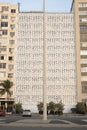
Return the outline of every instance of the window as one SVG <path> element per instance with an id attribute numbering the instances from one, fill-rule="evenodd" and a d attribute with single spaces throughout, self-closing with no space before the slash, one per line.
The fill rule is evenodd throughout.
<path id="1" fill-rule="evenodd" d="M 6 68 L 6 63 L 0 63 L 0 68 Z"/>
<path id="2" fill-rule="evenodd" d="M 15 36 L 15 32 L 10 32 L 10 36 L 12 37 Z"/>
<path id="3" fill-rule="evenodd" d="M 1 22 L 1 27 L 8 27 L 8 22 Z"/>
<path id="4" fill-rule="evenodd" d="M 8 31 L 6 30 L 2 30 L 2 35 L 7 35 L 8 33 Z"/>
<path id="5" fill-rule="evenodd" d="M 13 73 L 8 73 L 8 78 L 13 78 Z"/>
<path id="6" fill-rule="evenodd" d="M 82 55 L 87 55 L 87 50 L 81 50 L 80 53 Z"/>
<path id="7" fill-rule="evenodd" d="M 80 30 L 83 31 L 87 31 L 87 26 L 80 26 Z"/>
<path id="8" fill-rule="evenodd" d="M 0 78 L 4 78 L 6 76 L 6 72 L 0 72 Z"/>
<path id="9" fill-rule="evenodd" d="M 80 37 L 81 41 L 87 40 L 87 34 L 80 34 Z"/>
<path id="10" fill-rule="evenodd" d="M 87 11 L 80 11 L 80 15 L 87 15 Z"/>
<path id="11" fill-rule="evenodd" d="M 11 13 L 16 13 L 16 9 L 11 9 Z"/>
<path id="12" fill-rule="evenodd" d="M 14 44 L 15 42 L 15 40 L 10 40 L 9 42 L 10 44 Z"/>
<path id="13" fill-rule="evenodd" d="M 87 18 L 80 18 L 80 22 L 83 23 L 87 23 Z"/>
<path id="14" fill-rule="evenodd" d="M 13 29 L 15 28 L 15 24 L 11 24 L 10 26 L 12 30 Z"/>
<path id="15" fill-rule="evenodd" d="M 7 50 L 6 46 L 0 46 L 0 51 L 6 51 Z"/>
<path id="16" fill-rule="evenodd" d="M 0 60 L 6 60 L 6 55 L 0 55 Z"/>
<path id="17" fill-rule="evenodd" d="M 0 56 L 0 60 L 4 60 L 4 56 Z"/>
<path id="18" fill-rule="evenodd" d="M 9 7 L 7 6 L 3 6 L 2 9 L 2 11 L 8 11 L 9 9 Z"/>
<path id="19" fill-rule="evenodd" d="M 10 56 L 7 58 L 11 61 L 14 60 L 14 57 Z"/>
<path id="20" fill-rule="evenodd" d="M 80 43 L 81 47 L 87 47 L 87 42 L 82 42 Z"/>
<path id="21" fill-rule="evenodd" d="M 8 15 L 1 15 L 1 19 L 8 19 Z"/>
<path id="22" fill-rule="evenodd" d="M 82 86 L 82 93 L 87 93 L 87 86 Z"/>
<path id="23" fill-rule="evenodd" d="M 79 3 L 79 7 L 87 7 L 87 3 Z"/>
<path id="24" fill-rule="evenodd" d="M 14 69 L 14 65 L 10 64 L 9 66 L 8 64 L 8 69 L 10 70 Z"/>
<path id="25" fill-rule="evenodd" d="M 83 64 L 87 64 L 87 59 L 81 59 L 80 63 Z"/>
<path id="26" fill-rule="evenodd" d="M 14 52 L 14 48 L 9 48 L 9 52 L 12 53 Z"/>
<path id="27" fill-rule="evenodd" d="M 7 39 L 8 38 L 2 37 L 1 36 L 0 41 L 2 44 L 6 44 L 8 42 Z"/>
<path id="28" fill-rule="evenodd" d="M 87 72 L 87 67 L 82 67 L 81 70 L 81 72 Z"/>

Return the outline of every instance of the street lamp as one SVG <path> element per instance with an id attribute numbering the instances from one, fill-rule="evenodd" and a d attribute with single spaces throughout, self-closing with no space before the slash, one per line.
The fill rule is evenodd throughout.
<path id="1" fill-rule="evenodd" d="M 44 20 L 46 20 L 45 16 L 46 18 L 45 9 L 45 0 L 43 0 L 43 120 L 47 120 L 47 107 L 46 94 L 46 21 Z"/>

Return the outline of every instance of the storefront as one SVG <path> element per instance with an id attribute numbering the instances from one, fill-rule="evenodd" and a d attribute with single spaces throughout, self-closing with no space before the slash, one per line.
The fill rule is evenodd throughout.
<path id="1" fill-rule="evenodd" d="M 6 111 L 5 110 L 8 112 L 12 112 L 14 107 L 14 100 L 12 99 L 8 99 L 7 101 L 3 98 L 4 99 L 0 99 L 0 110 Z"/>

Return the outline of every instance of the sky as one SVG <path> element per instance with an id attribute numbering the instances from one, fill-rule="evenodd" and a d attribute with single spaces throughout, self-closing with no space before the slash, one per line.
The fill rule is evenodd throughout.
<path id="1" fill-rule="evenodd" d="M 43 4 L 43 0 L 0 0 L 0 2 L 12 3 L 13 4 L 20 3 L 20 10 L 23 11 L 27 11 L 25 12 L 32 11 L 42 11 L 43 6 L 42 2 Z M 70 8 L 71 6 L 72 0 L 45 0 L 46 2 L 46 12 L 70 12 Z"/>

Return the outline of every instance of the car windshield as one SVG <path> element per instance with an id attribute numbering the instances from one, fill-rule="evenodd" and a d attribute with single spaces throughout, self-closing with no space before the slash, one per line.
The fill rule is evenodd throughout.
<path id="1" fill-rule="evenodd" d="M 22 110 L 25 111 L 30 112 L 30 110 Z"/>

